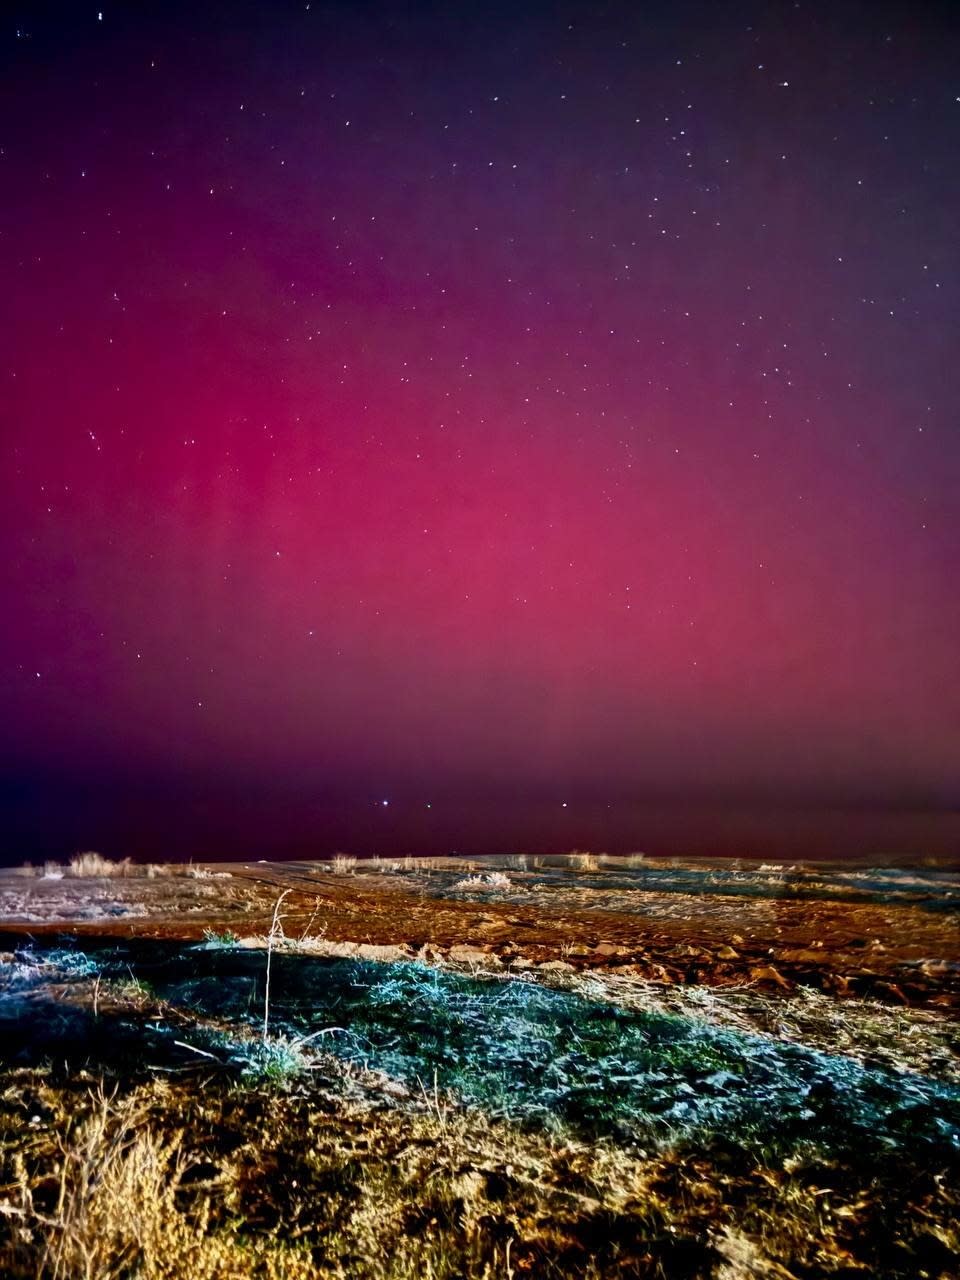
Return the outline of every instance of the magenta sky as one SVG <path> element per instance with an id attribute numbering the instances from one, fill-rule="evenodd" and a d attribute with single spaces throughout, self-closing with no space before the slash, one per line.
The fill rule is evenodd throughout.
<path id="1" fill-rule="evenodd" d="M 0 33 L 0 275 L 3 279 L 0 706 L 4 852 L 15 859 L 92 844 L 117 852 L 224 853 L 597 847 L 831 852 L 958 850 L 958 550 L 958 38 L 949 5 L 206 5 L 77 6 L 25 5 Z"/>

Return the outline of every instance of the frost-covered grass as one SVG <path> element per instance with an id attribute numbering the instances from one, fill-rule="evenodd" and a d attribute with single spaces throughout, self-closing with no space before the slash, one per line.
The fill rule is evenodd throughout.
<path id="1" fill-rule="evenodd" d="M 207 950 L 145 941 L 125 949 L 25 951 L 0 966 L 0 1056 L 12 1054 L 0 1095 L 0 1213 L 17 1231 L 0 1232 L 0 1273 L 19 1280 L 42 1275 L 81 1275 L 85 1256 L 98 1276 L 128 1275 L 132 1255 L 142 1277 L 315 1276 L 489 1280 L 507 1275 L 504 1246 L 510 1239 L 515 1273 L 730 1280 L 731 1275 L 828 1275 L 841 1267 L 897 1278 L 944 1274 L 955 1246 L 960 1089 L 908 1072 L 879 1067 L 698 1018 L 694 1006 L 633 1008 L 520 979 L 480 978 L 414 963 L 374 963 L 273 952 L 270 1035 L 260 1035 L 265 955 L 235 947 Z M 86 1085 L 103 1078 L 103 1091 L 84 1102 Z"/>
<path id="2" fill-rule="evenodd" d="M 881 1157 L 900 1148 L 947 1150 L 960 1145 L 960 1086 L 745 1031 L 730 1018 L 724 1026 L 693 1015 L 619 1004 L 522 980 L 481 978 L 420 964 L 323 959 L 279 952 L 273 955 L 272 1047 L 244 1049 L 245 1070 L 281 1074 L 303 1068 L 302 1046 L 314 1040 L 343 1060 L 382 1071 L 411 1087 L 427 1079 L 462 1102 L 498 1116 L 559 1131 L 614 1135 L 656 1145 L 732 1133 L 750 1151 L 783 1153 L 812 1146 L 839 1154 L 874 1152 Z M 172 952 L 165 966 L 150 962 L 152 989 L 169 1004 L 220 1026 L 236 1025 L 243 1045 L 262 1010 L 264 955 L 234 948 L 235 937 L 211 935 L 204 951 Z M 21 956 L 21 984 L 136 978 L 136 962 L 63 950 Z"/>
<path id="3" fill-rule="evenodd" d="M 334 1026 L 342 1029 L 324 1040 L 326 1051 L 413 1084 L 432 1079 L 461 1101 L 510 1120 L 586 1134 L 613 1134 L 654 1145 L 734 1132 L 746 1149 L 784 1152 L 813 1145 L 838 1153 L 889 1152 L 907 1144 L 941 1150 L 960 1140 L 960 1089 L 915 1073 L 900 1072 L 676 1014 L 626 1008 L 519 980 L 484 979 L 421 965 L 310 959 L 282 953 L 274 954 L 272 1026 L 291 1038 Z M 216 1018 L 248 1018 L 261 962 L 252 952 L 213 954 L 205 976 L 173 975 L 160 988 L 169 1000 Z"/>
<path id="4" fill-rule="evenodd" d="M 502 872 L 494 871 L 484 874 L 467 876 L 455 882 L 451 887 L 452 891 L 462 893 L 485 892 L 510 889 L 512 884 L 510 877 Z"/>
<path id="5" fill-rule="evenodd" d="M 903 1142 L 939 1146 L 960 1141 L 960 1090 L 939 1086 L 918 1076 L 866 1069 L 844 1057 L 832 1056 L 670 1015 L 633 1012 L 556 993 L 529 982 L 472 980 L 414 965 L 393 966 L 385 975 L 382 966 L 357 965 L 347 992 L 337 986 L 336 1007 L 350 1031 L 336 1040 L 336 1052 L 365 1058 L 405 1080 L 434 1076 L 465 1100 L 512 1118 L 658 1141 L 735 1131 L 745 1145 L 784 1150 L 810 1142 L 844 1150 L 896 1147 Z"/>
<path id="6" fill-rule="evenodd" d="M 262 1012 L 264 969 L 263 953 L 237 950 L 234 937 L 211 935 L 204 950 L 168 950 L 165 964 L 150 957 L 150 993 L 217 1031 L 216 1058 L 250 1073 L 279 1078 L 307 1071 L 315 1046 L 357 1066 L 377 1069 L 413 1088 L 428 1080 L 455 1099 L 489 1114 L 559 1132 L 615 1136 L 654 1146 L 734 1134 L 744 1148 L 766 1156 L 814 1148 L 845 1158 L 888 1157 L 899 1149 L 960 1152 L 960 1085 L 823 1051 L 693 1016 L 619 1004 L 522 980 L 476 977 L 426 965 L 314 958 L 282 952 L 274 953 L 271 1034 L 260 1043 L 252 1034 Z M 5 972 L 4 991 L 15 995 L 44 986 L 98 984 L 145 992 L 130 957 L 60 949 L 22 952 Z"/>

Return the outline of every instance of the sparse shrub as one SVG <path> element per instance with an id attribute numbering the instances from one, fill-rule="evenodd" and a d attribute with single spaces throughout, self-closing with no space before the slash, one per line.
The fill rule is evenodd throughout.
<path id="1" fill-rule="evenodd" d="M 63 866 L 52 860 L 48 860 L 44 864 L 43 870 L 41 878 L 47 880 L 59 880 L 64 877 L 65 871 Z"/>
<path id="2" fill-rule="evenodd" d="M 352 874 L 355 870 L 358 861 L 356 857 L 340 854 L 336 854 L 331 861 L 331 869 L 334 874 L 341 875 Z"/>
<path id="3" fill-rule="evenodd" d="M 600 865 L 598 856 L 592 853 L 578 850 L 573 850 L 568 856 L 570 865 L 577 870 L 590 872 L 597 871 Z"/>
<path id="4" fill-rule="evenodd" d="M 101 1097 L 98 1109 L 70 1135 L 62 1156 L 61 1177 L 63 1192 L 56 1217 L 47 1227 L 43 1274 L 54 1276 L 113 1276 L 119 1274 L 118 1262 L 126 1256 L 162 1255 L 167 1244 L 165 1237 L 174 1221 L 186 1228 L 186 1221 L 176 1212 L 175 1199 L 186 1165 L 177 1152 L 177 1139 L 165 1139 L 142 1126 L 142 1118 L 127 1107 L 114 1112 L 107 1098 Z M 193 1247 L 202 1248 L 202 1230 L 194 1229 Z"/>
<path id="5" fill-rule="evenodd" d="M 204 932 L 204 947 L 209 950 L 221 948 L 227 948 L 235 946 L 240 940 L 237 934 L 228 929 L 220 931 L 208 928 Z"/>
<path id="6" fill-rule="evenodd" d="M 69 874 L 74 877 L 83 878 L 126 877 L 132 874 L 132 865 L 130 857 L 119 861 L 113 861 L 94 851 L 87 851 L 78 854 L 71 858 L 69 866 Z"/>
<path id="7" fill-rule="evenodd" d="M 452 889 L 458 892 L 471 892 L 510 889 L 512 882 L 507 874 L 495 871 L 482 875 L 468 876 L 454 883 Z"/>
<path id="8" fill-rule="evenodd" d="M 362 870 L 371 870 L 379 874 L 400 874 L 406 869 L 403 861 L 399 859 L 386 859 L 377 855 L 362 863 Z"/>
<path id="9" fill-rule="evenodd" d="M 240 1065 L 244 1076 L 255 1079 L 262 1078 L 278 1083 L 292 1081 L 306 1074 L 315 1066 L 315 1056 L 304 1048 L 305 1039 L 276 1035 L 265 1039 L 251 1039 L 231 1046 L 231 1060 Z"/>

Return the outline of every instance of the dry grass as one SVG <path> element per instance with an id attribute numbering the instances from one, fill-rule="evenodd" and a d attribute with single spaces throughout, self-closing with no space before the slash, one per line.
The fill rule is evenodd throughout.
<path id="1" fill-rule="evenodd" d="M 513 886 L 509 876 L 502 872 L 494 871 L 483 875 L 472 875 L 455 882 L 451 887 L 453 891 L 462 892 L 488 892 L 509 889 Z"/>
<path id="2" fill-rule="evenodd" d="M 211 1196 L 189 1191 L 189 1209 L 184 1209 L 185 1181 L 201 1164 L 201 1155 L 184 1153 L 180 1129 L 157 1125 L 151 1118 L 149 1090 L 115 1102 L 101 1090 L 90 1097 L 87 1110 L 67 1119 L 63 1134 L 47 1152 L 48 1164 L 31 1170 L 25 1153 L 14 1156 L 16 1180 L 0 1210 L 16 1227 L 0 1252 L 5 1277 L 42 1277 L 46 1280 L 122 1280 L 135 1274 L 141 1280 L 239 1280 L 254 1273 L 276 1280 L 303 1280 L 315 1274 L 302 1252 L 210 1232 Z"/>
<path id="3" fill-rule="evenodd" d="M 257 1274 L 271 1280 L 312 1280 L 319 1275 L 364 1280 L 449 1280 L 465 1276 L 491 1280 L 532 1273 L 620 1276 L 659 1274 L 659 1266 L 635 1270 L 639 1245 L 674 1247 L 667 1211 L 648 1185 L 652 1178 L 643 1164 L 610 1148 L 592 1151 L 490 1124 L 478 1115 L 454 1109 L 427 1085 L 401 1109 L 382 1109 L 381 1083 L 372 1078 L 327 1080 L 338 1092 L 319 1113 L 294 1096 L 253 1089 L 243 1097 L 217 1090 L 199 1110 L 188 1088 L 144 1085 L 117 1102 L 100 1091 L 84 1097 L 33 1084 L 31 1104 L 55 1115 L 62 1137 L 45 1130 L 17 1150 L 2 1212 L 17 1228 L 0 1245 L 0 1265 L 7 1280 L 118 1280 L 135 1275 L 142 1280 L 234 1280 Z M 591 1240 L 594 1216 L 620 1222 L 642 1196 L 645 1207 L 632 1218 L 628 1265 L 600 1268 L 593 1254 L 610 1250 Z M 249 1140 L 232 1156 L 239 1131 Z M 181 1125 L 179 1114 L 191 1115 L 191 1127 Z"/>
<path id="4" fill-rule="evenodd" d="M 58 1053 L 54 1067 L 8 1067 L 0 1077 L 0 1274 L 7 1280 L 239 1280 L 250 1275 L 271 1280 L 457 1280 L 503 1280 L 512 1275 L 573 1276 L 609 1280 L 737 1280 L 804 1275 L 950 1276 L 958 1239 L 956 1185 L 921 1151 L 881 1160 L 838 1155 L 805 1142 L 789 1157 L 743 1146 L 739 1132 L 718 1135 L 715 1143 L 641 1144 L 636 1132 L 589 1136 L 574 1129 L 492 1118 L 425 1072 L 412 1081 L 382 1061 L 378 1071 L 322 1053 L 327 1034 L 354 1023 L 338 995 L 335 1018 L 307 1036 L 271 1035 L 267 1043 L 223 1020 L 204 1022 L 132 983 L 104 981 L 79 952 L 29 961 L 31 1000 L 43 988 L 59 1002 L 93 1000 L 93 1021 L 108 1019 L 151 1038 L 148 1052 L 129 1039 L 130 1066 L 111 1055 L 107 1085 L 97 1084 L 96 1057 L 78 1047 L 83 1075 L 70 1071 Z M 496 1033 L 489 1014 L 479 1021 L 478 990 L 400 965 L 393 972 L 393 1001 L 406 1018 L 443 1017 L 450 1033 Z M 502 1001 L 515 996 L 517 1017 L 537 998 L 533 985 L 496 983 L 487 988 L 493 1016 Z M 281 1020 L 290 1013 L 290 966 L 277 989 Z M 508 1062 L 532 1040 L 524 1029 L 500 1056 Z M 367 1011 L 381 1016 L 388 991 L 381 982 Z M 473 1058 L 464 1044 L 460 1064 Z"/>
<path id="5" fill-rule="evenodd" d="M 673 1015 L 748 1035 L 760 1035 L 844 1056 L 867 1065 L 882 1065 L 895 1071 L 912 1072 L 960 1085 L 960 1025 L 950 1017 L 933 1011 L 907 1009 L 867 999 L 838 1000 L 812 989 L 799 986 L 790 997 L 771 1000 L 758 991 L 741 988 L 721 989 L 695 985 L 662 986 L 628 974 L 595 972 L 579 974 L 557 972 L 540 979 L 548 986 L 577 993 L 589 999 L 610 1001 L 623 1008 L 646 1013 Z M 570 956 L 575 944 L 561 946 L 563 956 Z"/>
<path id="6" fill-rule="evenodd" d="M 95 851 L 85 851 L 76 854 L 65 865 L 49 859 L 45 861 L 42 868 L 35 868 L 30 864 L 25 864 L 21 870 L 23 874 L 49 880 L 61 879 L 65 877 L 90 879 L 113 878 L 137 878 L 180 877 L 200 880 L 231 879 L 232 873 L 189 864 L 154 863 L 138 863 L 127 857 L 117 860 L 109 858 Z"/>
<path id="7" fill-rule="evenodd" d="M 401 859 L 397 858 L 386 859 L 378 855 L 363 861 L 361 865 L 361 870 L 384 875 L 397 875 L 413 870 L 414 859 L 410 858 Z"/>
<path id="8" fill-rule="evenodd" d="M 195 878 L 229 878 L 229 873 L 218 873 L 191 866 L 152 863 L 138 864 L 128 857 L 118 860 L 108 858 L 95 851 L 87 851 L 75 854 L 65 866 L 49 859 L 43 864 L 42 879 L 60 879 L 64 877 L 93 879 L 108 878 L 153 878 L 177 875 Z"/>
<path id="9" fill-rule="evenodd" d="M 222 956 L 185 947 L 166 980 L 156 959 L 165 944 L 142 940 L 130 948 L 130 967 L 73 952 L 10 955 L 0 967 L 0 1175 L 0 1275 L 6 1280 L 235 1280 L 253 1276 L 267 1280 L 519 1280 L 520 1276 L 575 1276 L 583 1280 L 748 1280 L 873 1275 L 904 1280 L 952 1278 L 960 1247 L 955 1148 L 923 1146 L 936 1124 L 956 1126 L 957 1106 L 926 1090 L 889 1151 L 873 1142 L 897 1107 L 855 1129 L 817 1129 L 806 1119 L 788 1139 L 783 1118 L 797 1097 L 807 1097 L 815 1114 L 846 1116 L 862 1068 L 891 1074 L 904 1099 L 928 1081 L 960 1080 L 958 1031 L 945 1009 L 914 1009 L 797 988 L 790 992 L 643 981 L 638 966 L 546 969 L 529 979 L 477 981 L 442 965 L 439 950 L 420 948 L 432 967 L 399 964 L 436 933 L 409 927 L 407 916 L 431 888 L 425 876 L 384 900 L 400 929 L 377 931 L 371 921 L 369 880 L 325 878 L 324 897 L 293 897 L 284 938 L 273 884 L 245 903 L 260 938 L 227 936 L 228 908 L 245 884 L 197 884 L 182 867 L 171 881 L 26 885 L 36 898 L 164 896 L 180 912 L 215 899 Z M 744 1107 L 709 1132 L 650 1139 L 656 1116 L 628 1110 L 640 1069 L 650 1071 L 644 1109 L 660 1095 L 683 1106 L 720 1105 L 740 1092 Z M 732 1078 L 727 1034 L 751 1039 L 735 1059 L 761 1090 L 784 1071 L 783 1107 L 761 1104 L 771 1141 L 750 1132 L 756 1097 Z M 442 892 L 464 872 L 511 881 L 488 860 L 456 865 L 408 861 L 435 870 Z M 695 1062 L 673 1030 L 656 1030 L 663 1015 L 725 1032 L 697 1039 Z M 800 1045 L 849 1059 L 803 1076 Z M 593 939 L 580 927 L 553 951 L 578 961 Z M 478 893 L 478 940 L 503 899 Z M 554 1018 L 550 984 L 584 1001 Z M 652 1015 L 643 1039 L 625 1040 L 636 1013 Z M 600 1108 L 595 1130 L 573 1122 L 588 1102 Z M 739 928 L 748 933 L 751 903 L 732 902 Z M 265 1007 L 263 977 L 272 952 L 271 1008 Z M 615 870 L 625 860 L 573 852 Z M 458 901 L 453 914 L 460 930 L 473 908 Z M 349 910 L 355 931 L 342 941 L 335 936 Z M 509 906 L 517 929 L 534 910 Z M 670 1073 L 679 1091 L 669 1097 L 657 1082 Z M 303 965 L 296 953 L 340 962 Z M 242 957 L 255 944 L 268 955 Z"/>
<path id="10" fill-rule="evenodd" d="M 866 1237 L 881 1226 L 879 1185 L 847 1184 L 835 1168 L 812 1159 L 791 1171 L 713 1161 L 703 1153 L 647 1153 L 512 1128 L 455 1105 L 430 1082 L 400 1097 L 389 1080 L 326 1060 L 312 1092 L 251 1084 L 242 1091 L 211 1081 L 147 1081 L 119 1097 L 57 1085 L 34 1072 L 7 1081 L 0 1107 L 3 1187 L 0 1211 L 0 1273 L 8 1280 L 238 1280 L 255 1275 L 270 1280 L 500 1280 L 523 1275 L 575 1276 L 593 1280 L 745 1280 L 842 1274 L 905 1276 L 954 1274 L 948 1259 L 959 1244 L 951 1189 L 921 1177 L 910 1189 L 924 1209 L 909 1225 L 901 1205 L 901 1257 L 879 1255 Z M 40 1125 L 23 1125 L 24 1114 L 44 1117 Z"/>
<path id="11" fill-rule="evenodd" d="M 413 874 L 430 871 L 433 864 L 431 858 L 417 857 L 406 855 L 400 861 L 400 867 L 403 873 Z"/>
<path id="12" fill-rule="evenodd" d="M 69 862 L 68 874 L 77 878 L 125 877 L 133 874 L 133 865 L 130 858 L 114 861 L 94 851 L 87 851 L 75 855 Z"/>
<path id="13" fill-rule="evenodd" d="M 600 866 L 600 856 L 586 851 L 573 850 L 567 857 L 568 864 L 573 868 L 579 871 L 592 872 L 599 870 Z"/>
<path id="14" fill-rule="evenodd" d="M 503 860 L 503 865 L 507 870 L 524 871 L 531 869 L 531 859 L 529 855 L 525 854 L 507 855 Z"/>
<path id="15" fill-rule="evenodd" d="M 358 861 L 357 857 L 340 854 L 336 854 L 331 861 L 330 868 L 333 873 L 337 875 L 344 875 L 353 874 L 356 869 Z"/>
<path id="16" fill-rule="evenodd" d="M 200 1220 L 189 1226 L 176 1209 L 176 1198 L 188 1161 L 178 1150 L 178 1134 L 162 1137 L 144 1125 L 144 1115 L 133 1100 L 114 1108 L 101 1091 L 90 1113 L 71 1127 L 60 1142 L 56 1203 L 51 1214 L 38 1209 L 29 1181 L 22 1180 L 19 1187 L 24 1218 L 46 1228 L 40 1271 L 55 1280 L 82 1277 L 86 1280 L 103 1280 L 124 1275 L 139 1264 L 142 1274 L 164 1274 L 159 1262 L 171 1248 L 189 1262 L 192 1275 L 200 1274 L 198 1255 L 203 1251 L 204 1223 Z"/>

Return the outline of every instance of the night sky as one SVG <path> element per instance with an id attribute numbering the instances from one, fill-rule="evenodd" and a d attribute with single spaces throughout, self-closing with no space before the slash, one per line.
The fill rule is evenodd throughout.
<path id="1" fill-rule="evenodd" d="M 0 36 L 0 617 L 2 855 L 12 861 L 94 847 L 108 853 L 224 857 L 572 848 L 807 855 L 960 852 L 960 433 L 960 15 L 953 4 L 634 3 L 84 3 L 4 6 Z"/>

